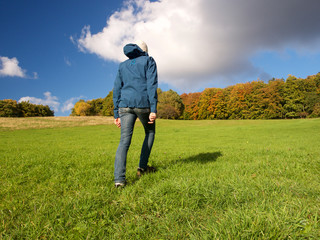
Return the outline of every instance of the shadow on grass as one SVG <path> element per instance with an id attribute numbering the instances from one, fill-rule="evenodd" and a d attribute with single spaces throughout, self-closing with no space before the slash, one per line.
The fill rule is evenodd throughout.
<path id="1" fill-rule="evenodd" d="M 215 162 L 217 159 L 218 158 L 222 156 L 222 154 L 219 150 L 218 152 L 214 152 L 200 153 L 198 154 L 185 159 L 182 159 L 178 162 L 182 162 L 180 161 L 187 163 L 195 162 L 203 164 L 210 162 Z"/>
<path id="2" fill-rule="evenodd" d="M 222 156 L 222 154 L 219 150 L 218 152 L 211 152 L 201 153 L 191 156 L 187 158 L 180 158 L 172 162 L 165 166 L 161 166 L 155 168 L 158 170 L 163 170 L 171 168 L 176 164 L 195 163 L 205 164 L 211 162 L 215 162 L 218 158 Z M 128 185 L 133 185 L 139 180 L 138 176 L 129 182 Z M 150 175 L 154 173 L 152 173 L 147 173 L 147 175 Z"/>
<path id="3" fill-rule="evenodd" d="M 169 163 L 168 164 L 168 165 L 160 167 L 160 169 L 166 169 L 171 168 L 175 165 L 177 164 L 181 165 L 182 164 L 195 163 L 204 164 L 212 162 L 215 162 L 218 158 L 222 156 L 222 154 L 219 150 L 218 152 L 209 152 L 201 153 L 191 156 L 187 158 L 183 158 L 179 157 L 179 158 Z"/>

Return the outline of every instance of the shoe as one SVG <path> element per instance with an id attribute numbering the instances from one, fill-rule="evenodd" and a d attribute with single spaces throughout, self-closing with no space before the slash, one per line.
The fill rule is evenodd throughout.
<path id="1" fill-rule="evenodd" d="M 116 188 L 121 188 L 125 187 L 126 183 L 124 182 L 119 182 L 115 183 L 115 185 Z"/>
<path id="2" fill-rule="evenodd" d="M 151 166 L 147 166 L 147 168 L 145 169 L 139 167 L 137 170 L 137 175 L 139 178 L 144 174 L 146 174 L 152 172 L 156 172 L 156 168 L 155 168 Z"/>

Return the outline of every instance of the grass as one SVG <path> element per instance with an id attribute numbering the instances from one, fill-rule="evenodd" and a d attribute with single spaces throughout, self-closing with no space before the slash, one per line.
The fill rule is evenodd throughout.
<path id="1" fill-rule="evenodd" d="M 95 116 L 86 117 L 72 116 L 69 117 L 42 117 L 20 118 L 6 118 L 0 117 L 0 130 L 13 130 L 28 129 L 51 128 L 71 127 L 78 126 L 98 125 L 113 124 L 113 117 Z"/>
<path id="2" fill-rule="evenodd" d="M 119 131 L 114 125 L 104 125 L 15 130 L 3 129 L 0 133 L 0 238 L 9 239 L 57 239 L 61 238 L 80 239 L 320 239 L 320 212 L 320 119 L 305 119 L 307 120 L 229 121 L 181 121 L 157 120 L 157 131 L 155 144 L 150 161 L 160 171 L 143 176 L 139 181 L 135 175 L 144 132 L 138 121 L 128 155 L 127 174 L 128 186 L 121 190 L 113 188 L 113 168 L 114 158 L 119 139 Z"/>

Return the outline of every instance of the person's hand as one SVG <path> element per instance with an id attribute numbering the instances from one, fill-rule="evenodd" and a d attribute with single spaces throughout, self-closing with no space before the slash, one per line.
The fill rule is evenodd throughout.
<path id="1" fill-rule="evenodd" d="M 114 124 L 119 128 L 121 128 L 121 122 L 120 118 L 116 118 L 115 120 L 114 118 Z"/>
<path id="2" fill-rule="evenodd" d="M 150 122 L 149 120 L 148 124 L 153 124 L 156 119 L 156 113 L 150 113 L 149 118 Z"/>

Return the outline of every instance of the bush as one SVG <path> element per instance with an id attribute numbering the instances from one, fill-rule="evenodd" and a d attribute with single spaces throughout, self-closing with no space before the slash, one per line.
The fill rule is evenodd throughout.
<path id="1" fill-rule="evenodd" d="M 16 100 L 7 99 L 3 100 L 0 100 L 0 117 L 26 117 L 47 116 L 54 116 L 54 111 L 50 109 L 51 108 L 47 105 L 41 105 L 33 104 L 28 101 L 24 101 L 19 103 L 18 104 Z"/>

